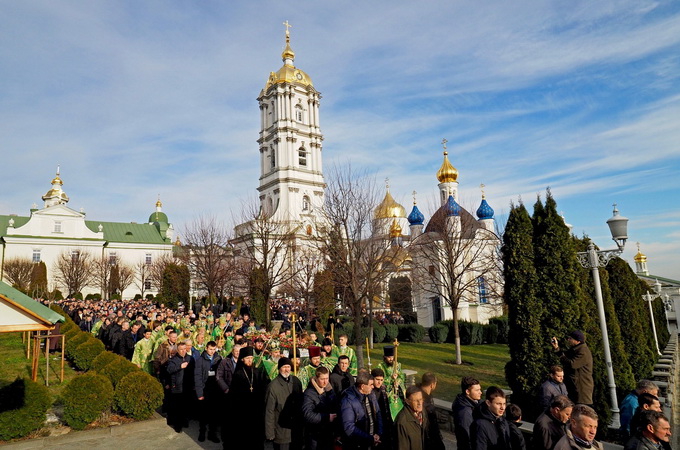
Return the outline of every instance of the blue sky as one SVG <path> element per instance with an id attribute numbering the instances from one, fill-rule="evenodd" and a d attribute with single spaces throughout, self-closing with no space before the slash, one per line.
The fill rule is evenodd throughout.
<path id="1" fill-rule="evenodd" d="M 479 183 L 485 183 L 487 199 L 503 223 L 512 201 L 521 198 L 529 205 L 549 186 L 576 235 L 589 234 L 600 247 L 611 247 L 606 223 L 614 202 L 629 220 L 630 242 L 623 256 L 631 261 L 639 240 L 653 274 L 680 279 L 680 24 L 680 2 L 656 1 L 373 2 L 179 1 L 0 1 L 0 146 L 4 176 L 0 181 L 0 213 L 25 215 L 47 190 L 58 163 L 73 209 L 84 208 L 90 219 L 143 222 L 153 210 L 158 193 L 177 230 L 198 214 L 215 215 L 228 223 L 244 201 L 255 198 L 259 174 L 257 97 L 270 72 L 281 67 L 285 20 L 289 20 L 296 66 L 307 72 L 322 95 L 321 118 L 325 165 L 348 162 L 373 172 L 379 180 L 389 177 L 393 195 L 410 210 L 411 192 L 416 189 L 422 210 L 431 211 L 436 193 L 436 172 L 441 163 L 441 138 L 447 138 L 451 161 L 459 171 L 461 203 L 474 211 L 479 202 Z"/>

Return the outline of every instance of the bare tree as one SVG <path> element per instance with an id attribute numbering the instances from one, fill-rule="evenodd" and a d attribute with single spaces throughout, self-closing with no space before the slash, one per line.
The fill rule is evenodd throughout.
<path id="1" fill-rule="evenodd" d="M 108 300 L 110 297 L 111 286 L 112 268 L 114 267 L 117 258 L 112 255 L 110 259 L 107 254 L 102 254 L 101 256 L 93 259 L 91 263 L 92 273 L 92 281 L 98 285 L 101 295 L 104 300 Z"/>
<path id="2" fill-rule="evenodd" d="M 75 250 L 64 250 L 57 258 L 54 264 L 55 281 L 62 285 L 68 292 L 69 297 L 80 291 L 85 287 L 89 285 L 92 279 L 92 265 L 93 259 L 91 254 L 76 248 Z"/>
<path id="3" fill-rule="evenodd" d="M 447 211 L 446 207 L 440 208 L 432 218 L 425 233 L 415 238 L 411 245 L 411 250 L 414 260 L 412 277 L 417 289 L 422 293 L 440 298 L 452 311 L 456 349 L 456 364 L 462 364 L 458 319 L 458 308 L 462 300 L 479 301 L 482 295 L 489 303 L 494 304 L 501 298 L 502 278 L 501 258 L 499 256 L 500 240 L 495 233 L 484 228 L 464 209 L 455 203 L 453 208 L 457 212 Z"/>
<path id="4" fill-rule="evenodd" d="M 151 264 L 149 264 L 143 259 L 135 264 L 133 269 L 134 273 L 134 282 L 135 286 L 139 289 L 142 298 L 144 298 L 147 285 L 151 286 L 152 280 L 152 271 Z"/>
<path id="5" fill-rule="evenodd" d="M 118 284 L 117 288 L 120 292 L 122 294 L 126 289 L 132 285 L 135 279 L 135 269 L 128 264 L 122 263 L 119 262 L 116 266 L 117 271 L 118 275 Z"/>
<path id="6" fill-rule="evenodd" d="M 226 287 L 233 277 L 232 253 L 226 226 L 220 223 L 213 217 L 206 217 L 202 216 L 189 224 L 182 233 L 184 240 L 183 251 L 180 258 L 190 269 L 192 276 L 199 287 L 207 292 L 209 302 L 214 303 L 217 297 L 221 297 Z"/>
<path id="7" fill-rule="evenodd" d="M 392 250 L 389 239 L 385 238 L 383 230 L 376 227 L 376 223 L 371 214 L 378 203 L 378 193 L 373 179 L 362 173 L 357 173 L 349 166 L 343 168 L 333 167 L 329 174 L 324 207 L 323 211 L 326 229 L 322 236 L 322 249 L 328 260 L 328 267 L 341 294 L 343 302 L 350 308 L 354 319 L 354 341 L 357 348 L 358 367 L 363 367 L 363 347 L 361 328 L 365 305 L 369 306 L 375 294 L 379 293 L 386 276 L 385 265 L 391 260 Z"/>
<path id="8" fill-rule="evenodd" d="M 27 292 L 31 281 L 31 276 L 34 264 L 29 258 L 15 257 L 6 260 L 3 265 L 3 274 L 8 283 L 23 292 Z"/>
<path id="9" fill-rule="evenodd" d="M 315 247 L 304 247 L 297 252 L 294 258 L 295 267 L 293 276 L 288 284 L 291 293 L 297 298 L 304 298 L 308 317 L 311 318 L 311 313 L 315 307 L 315 288 L 316 276 L 319 272 L 324 270 L 325 264 L 325 257 Z"/>
<path id="10" fill-rule="evenodd" d="M 264 323 L 269 327 L 271 320 L 271 312 L 270 301 L 276 289 L 290 282 L 295 275 L 296 267 L 294 263 L 296 250 L 295 245 L 296 240 L 294 227 L 292 221 L 277 221 L 270 215 L 261 210 L 255 202 L 249 206 L 245 205 L 242 211 L 242 222 L 236 229 L 236 237 L 231 241 L 235 248 L 235 266 L 240 271 L 239 278 L 249 283 L 251 302 L 264 318 Z"/>
<path id="11" fill-rule="evenodd" d="M 175 263 L 174 259 L 170 254 L 164 253 L 149 264 L 149 270 L 150 274 L 149 279 L 153 287 L 160 293 L 162 289 L 163 281 L 163 275 L 168 264 Z"/>

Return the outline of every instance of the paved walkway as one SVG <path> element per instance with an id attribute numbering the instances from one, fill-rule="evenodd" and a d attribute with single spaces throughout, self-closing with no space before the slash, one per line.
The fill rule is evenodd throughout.
<path id="1" fill-rule="evenodd" d="M 176 433 L 171 427 L 167 426 L 164 417 L 157 415 L 152 419 L 145 421 L 99 429 L 73 432 L 59 436 L 31 439 L 8 444 L 0 444 L 0 448 L 5 448 L 14 450 L 25 449 L 39 449 L 62 450 L 85 449 L 121 450 L 126 449 L 161 449 L 165 450 L 196 449 L 222 449 L 222 444 L 218 444 L 207 441 L 198 443 L 198 421 L 191 421 L 189 429 L 184 429 L 182 433 Z M 448 433 L 444 433 L 446 448 L 450 450 L 456 449 L 454 436 Z M 266 444 L 265 449 L 269 450 L 274 448 L 271 444 Z M 234 432 L 239 432 L 238 428 L 234 428 Z"/>

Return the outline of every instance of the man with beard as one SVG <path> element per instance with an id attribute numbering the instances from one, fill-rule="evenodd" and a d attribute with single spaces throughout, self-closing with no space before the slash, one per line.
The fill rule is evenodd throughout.
<path id="1" fill-rule="evenodd" d="M 181 432 L 183 427 L 188 426 L 187 420 L 186 391 L 186 387 L 192 375 L 186 370 L 189 366 L 191 358 L 187 353 L 186 344 L 180 342 L 177 346 L 177 352 L 168 362 L 167 367 L 167 371 L 169 379 L 169 390 L 170 394 L 168 402 L 168 415 L 167 419 L 168 425 L 172 426 L 177 433 Z"/>
<path id="2" fill-rule="evenodd" d="M 334 441 L 334 435 L 333 430 L 338 411 L 338 407 L 336 397 L 334 392 L 330 385 L 330 373 L 327 367 L 321 366 L 316 370 L 315 376 L 310 379 L 309 385 L 304 392 L 302 410 L 305 426 L 305 448 L 308 450 L 332 450 Z"/>
<path id="3" fill-rule="evenodd" d="M 308 364 L 304 365 L 299 372 L 305 371 L 305 375 L 304 377 L 307 381 L 307 383 L 316 376 L 316 372 L 317 368 L 321 367 L 321 348 L 316 346 L 308 347 L 309 356 L 309 360 Z M 303 389 L 306 389 L 307 385 L 303 385 Z"/>
<path id="4" fill-rule="evenodd" d="M 213 442 L 217 443 L 221 442 L 217 436 L 217 416 L 219 401 L 222 397 L 216 378 L 216 373 L 222 358 L 216 353 L 217 345 L 214 341 L 210 341 L 201 355 L 195 362 L 194 376 L 195 390 L 198 402 L 199 428 L 199 433 L 198 442 L 204 442 L 206 435 L 206 427 L 208 432 L 208 439 Z"/>
<path id="5" fill-rule="evenodd" d="M 227 424 L 233 425 L 238 423 L 239 429 L 237 433 L 230 433 L 228 442 L 223 440 L 223 448 L 232 448 L 260 450 L 264 448 L 264 406 L 265 394 L 269 379 L 263 369 L 254 367 L 253 360 L 253 348 L 247 346 L 241 348 L 239 352 L 239 360 L 235 367 L 224 408 L 228 409 L 231 420 L 227 420 Z"/>
<path id="6" fill-rule="evenodd" d="M 332 371 L 335 366 L 338 362 L 338 358 L 333 356 L 332 357 L 334 345 L 330 338 L 324 338 L 321 349 L 321 364 L 326 367 L 331 371 Z"/>
<path id="7" fill-rule="evenodd" d="M 291 374 L 292 362 L 289 358 L 284 357 L 279 359 L 278 364 L 279 375 L 268 385 L 265 396 L 265 436 L 268 441 L 273 441 L 274 450 L 288 450 L 292 448 L 301 448 L 302 434 L 301 406 L 302 402 L 302 386 L 298 378 Z"/>
<path id="8" fill-rule="evenodd" d="M 385 378 L 384 382 L 388 395 L 396 396 L 403 398 L 404 394 L 406 390 L 405 385 L 405 376 L 401 367 L 401 363 L 395 363 L 395 346 L 391 345 L 384 346 L 384 353 L 383 360 L 378 366 L 384 373 Z"/>

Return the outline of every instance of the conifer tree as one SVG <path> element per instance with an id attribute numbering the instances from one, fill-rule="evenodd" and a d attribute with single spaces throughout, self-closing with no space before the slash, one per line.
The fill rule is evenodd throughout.
<path id="1" fill-rule="evenodd" d="M 645 317 L 648 313 L 642 298 L 642 292 L 637 276 L 626 262 L 620 258 L 613 258 L 606 267 L 609 274 L 609 287 L 617 316 L 619 321 L 622 337 L 635 380 L 645 379 L 650 376 L 655 360 L 654 350 L 650 347 L 647 332 L 644 327 Z"/>
<path id="2" fill-rule="evenodd" d="M 534 388 L 541 383 L 546 371 L 541 352 L 546 338 L 541 333 L 541 321 L 544 309 L 536 294 L 536 273 L 534 265 L 533 230 L 531 219 L 524 205 L 520 202 L 519 206 L 512 205 L 503 238 L 504 244 L 502 249 L 505 283 L 504 288 L 505 302 L 508 308 L 509 326 L 509 347 L 511 360 L 506 366 L 506 378 L 513 392 L 513 402 L 520 404 L 527 418 L 535 415 L 536 411 L 532 411 L 532 399 L 531 394 Z"/>
<path id="3" fill-rule="evenodd" d="M 31 276 L 30 287 L 30 295 L 36 298 L 42 298 L 46 297 L 48 293 L 47 278 L 47 269 L 45 263 L 41 261 L 33 265 Z"/>
<path id="4" fill-rule="evenodd" d="M 657 297 L 652 303 L 658 336 L 660 351 L 663 351 L 670 338 L 670 334 L 668 328 L 666 316 L 666 311 L 664 303 L 661 297 Z"/>

